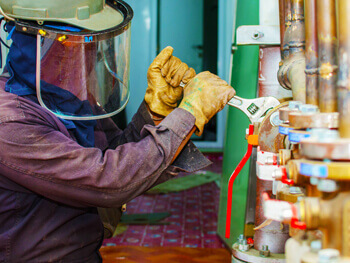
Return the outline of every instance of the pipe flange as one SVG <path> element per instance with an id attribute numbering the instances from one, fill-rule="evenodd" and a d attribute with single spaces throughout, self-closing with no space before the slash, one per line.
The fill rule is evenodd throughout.
<path id="1" fill-rule="evenodd" d="M 289 116 L 289 122 L 290 126 L 295 127 L 302 129 L 311 128 L 338 128 L 339 124 L 339 113 L 336 112 L 332 113 L 316 113 L 312 114 L 299 112 L 290 112 L 288 116 Z"/>
<path id="2" fill-rule="evenodd" d="M 269 257 L 264 257 L 260 256 L 260 251 L 253 248 L 252 248 L 245 252 L 238 249 L 238 245 L 237 243 L 233 245 L 232 249 L 232 253 L 234 257 L 245 262 L 266 263 L 284 263 L 286 262 L 284 254 L 278 254 L 270 253 Z"/>
<path id="3" fill-rule="evenodd" d="M 300 144 L 301 153 L 303 157 L 310 159 L 317 159 L 322 160 L 326 159 L 331 160 L 346 161 L 350 161 L 350 139 L 337 139 L 324 142 L 318 140 L 314 138 L 308 138 L 303 140 Z"/>

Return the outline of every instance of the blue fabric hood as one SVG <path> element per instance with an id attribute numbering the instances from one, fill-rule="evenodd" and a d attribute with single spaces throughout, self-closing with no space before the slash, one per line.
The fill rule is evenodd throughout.
<path id="1" fill-rule="evenodd" d="M 13 41 L 6 62 L 6 67 L 10 75 L 10 77 L 6 84 L 5 89 L 8 92 L 22 96 L 36 94 L 36 36 L 22 33 L 14 30 L 14 25 L 9 22 L 6 26 L 8 31 L 11 32 L 10 36 Z M 41 81 L 42 97 L 46 105 L 61 112 L 74 112 L 77 114 L 91 114 L 92 110 L 88 101 L 81 101 L 71 93 L 54 85 Z M 87 121 L 75 121 L 65 120 L 60 118 L 61 122 L 70 130 L 73 132 L 79 144 L 85 147 L 94 147 L 95 142 L 94 133 L 94 128 L 97 122 L 93 120 Z"/>

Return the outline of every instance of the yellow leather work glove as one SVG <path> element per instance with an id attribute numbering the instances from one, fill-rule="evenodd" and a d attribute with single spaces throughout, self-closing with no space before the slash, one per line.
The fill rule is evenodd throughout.
<path id="1" fill-rule="evenodd" d="M 194 69 L 190 68 L 177 57 L 172 56 L 173 51 L 173 47 L 167 47 L 160 52 L 160 53 L 154 60 L 150 66 L 147 75 L 148 85 L 145 96 L 145 100 L 148 105 L 151 112 L 162 116 L 166 116 L 176 107 L 178 102 L 182 98 L 183 92 L 183 88 L 179 86 L 182 81 L 185 84 L 189 82 L 196 74 Z"/>
<path id="2" fill-rule="evenodd" d="M 197 128 L 196 134 L 199 136 L 203 133 L 204 125 L 218 112 L 224 108 L 227 103 L 235 94 L 235 90 L 223 80 L 217 76 L 207 71 L 208 72 L 203 72 L 194 77 L 184 88 L 184 95 L 179 107 L 188 111 L 196 118 L 195 125 Z"/>

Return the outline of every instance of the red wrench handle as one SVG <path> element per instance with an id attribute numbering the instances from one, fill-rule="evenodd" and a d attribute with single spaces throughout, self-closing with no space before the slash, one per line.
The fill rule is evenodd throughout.
<path id="1" fill-rule="evenodd" d="M 250 157 L 252 152 L 253 145 L 248 143 L 248 147 L 246 152 L 245 154 L 233 172 L 229 179 L 228 186 L 228 196 L 227 205 L 226 224 L 226 228 L 225 237 L 228 238 L 230 237 L 231 225 L 232 202 L 232 198 L 233 186 L 235 180 L 237 176 L 241 171 Z M 249 125 L 249 131 L 248 135 L 253 135 L 254 129 L 254 125 Z"/>

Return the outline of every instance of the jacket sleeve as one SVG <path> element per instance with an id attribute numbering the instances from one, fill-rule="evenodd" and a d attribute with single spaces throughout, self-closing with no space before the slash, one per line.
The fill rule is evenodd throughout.
<path id="1" fill-rule="evenodd" d="M 169 172 L 166 171 L 177 149 L 194 124 L 194 117 L 186 111 L 181 109 L 175 109 L 159 126 L 145 125 L 140 132 L 142 139 L 137 142 L 128 142 L 108 150 L 104 154 L 99 148 L 84 148 L 60 131 L 49 125 L 44 125 L 45 121 L 32 118 L 25 118 L 14 120 L 9 120 L 0 124 L 1 133 L 0 144 L 1 149 L 0 158 L 1 175 L 38 194 L 62 203 L 75 206 L 118 207 L 141 194 L 155 184 L 163 181 L 162 175 L 168 176 Z"/>
<path id="2" fill-rule="evenodd" d="M 106 136 L 108 141 L 108 149 L 114 149 L 118 146 L 124 144 L 128 142 L 137 142 L 142 139 L 141 132 L 144 126 L 148 124 L 154 126 L 154 123 L 147 109 L 145 102 L 143 101 L 135 115 L 133 116 L 132 120 L 124 130 L 119 129 L 115 123 L 109 118 L 100 120 L 99 126 L 100 128 Z"/>

